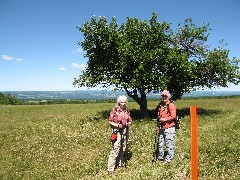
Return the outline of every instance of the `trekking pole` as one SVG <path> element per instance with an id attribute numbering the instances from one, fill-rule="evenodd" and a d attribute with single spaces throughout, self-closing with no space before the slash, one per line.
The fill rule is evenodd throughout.
<path id="1" fill-rule="evenodd" d="M 120 134 L 121 138 L 120 143 L 120 152 L 119 150 L 120 156 L 120 163 L 122 163 L 118 165 L 122 166 L 123 162 L 123 138 L 124 140 L 123 135 L 123 131 L 124 131 L 123 127 L 119 129 Z M 120 124 L 122 124 L 121 120 L 119 123 Z"/>
<path id="2" fill-rule="evenodd" d="M 129 133 L 128 135 L 129 131 L 128 133 L 129 129 L 128 124 L 126 127 L 126 149 L 125 153 L 126 151 L 125 157 L 126 155 L 125 160 L 125 167 L 126 169 L 128 158 L 128 137 Z"/>
<path id="3" fill-rule="evenodd" d="M 120 151 L 121 155 L 121 165 L 120 165 L 122 168 L 123 160 L 123 139 L 124 141 L 123 134 L 123 129 L 120 130 L 121 136 L 121 147 Z"/>
<path id="4" fill-rule="evenodd" d="M 158 153 L 158 148 L 159 134 L 160 129 L 158 129 L 156 132 L 154 145 L 153 158 L 152 162 L 156 162 Z M 155 127 L 159 128 L 158 124 L 158 117 L 156 120 L 156 124 L 157 126 Z"/>

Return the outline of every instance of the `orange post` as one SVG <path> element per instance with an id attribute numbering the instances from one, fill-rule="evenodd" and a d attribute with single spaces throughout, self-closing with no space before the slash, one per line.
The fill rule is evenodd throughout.
<path id="1" fill-rule="evenodd" d="M 198 180 L 198 119 L 197 106 L 190 106 L 190 110 L 191 126 L 191 179 L 194 180 Z"/>

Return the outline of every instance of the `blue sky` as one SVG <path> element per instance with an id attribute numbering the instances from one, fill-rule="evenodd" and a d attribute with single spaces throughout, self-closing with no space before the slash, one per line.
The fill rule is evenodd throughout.
<path id="1" fill-rule="evenodd" d="M 90 20 L 93 15 L 97 16 L 105 16 L 109 21 L 115 15 L 119 25 L 126 22 L 126 17 L 136 17 L 142 20 L 149 20 L 153 12 L 158 13 L 158 18 L 159 22 L 166 21 L 172 24 L 175 28 L 179 22 L 182 23 L 187 18 L 191 18 L 196 25 L 200 25 L 203 23 L 210 23 L 211 29 L 208 43 L 217 48 L 219 40 L 224 39 L 228 44 L 226 48 L 230 50 L 230 58 L 235 57 L 240 58 L 240 15 L 239 10 L 240 4 L 240 0 L 163 0 L 100 0 L 15 0 L 0 0 L 0 91 L 41 91 L 80 90 L 72 85 L 73 79 L 79 75 L 85 66 L 87 59 L 84 59 L 82 49 L 76 42 L 84 38 L 76 27 L 83 24 L 85 20 Z M 240 91 L 240 85 L 236 86 L 231 86 L 227 89 L 219 89 L 222 90 L 236 90 Z"/>

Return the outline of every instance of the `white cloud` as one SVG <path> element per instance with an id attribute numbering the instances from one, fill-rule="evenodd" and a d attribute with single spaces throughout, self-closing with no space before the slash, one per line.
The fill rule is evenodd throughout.
<path id="1" fill-rule="evenodd" d="M 63 66 L 59 66 L 59 68 L 61 71 L 65 71 L 67 69 Z"/>
<path id="2" fill-rule="evenodd" d="M 3 55 L 1 56 L 3 60 L 10 61 L 8 60 L 13 60 L 13 57 L 11 56 L 5 55 Z"/>
<path id="3" fill-rule="evenodd" d="M 85 69 L 86 68 L 86 64 L 83 64 L 71 63 L 71 66 L 76 68 Z"/>
<path id="4" fill-rule="evenodd" d="M 16 61 L 19 62 L 23 62 L 25 60 L 21 58 L 16 58 Z"/>
<path id="5" fill-rule="evenodd" d="M 15 59 L 17 63 L 21 63 L 25 60 L 22 58 L 15 58 L 11 56 L 7 55 L 1 55 L 2 59 L 6 61 L 10 61 Z"/>

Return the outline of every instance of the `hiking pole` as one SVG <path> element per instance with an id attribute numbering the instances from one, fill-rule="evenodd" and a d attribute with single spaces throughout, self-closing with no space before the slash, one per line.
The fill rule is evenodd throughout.
<path id="1" fill-rule="evenodd" d="M 155 140 L 154 145 L 153 158 L 152 162 L 156 162 L 158 153 L 158 148 L 159 134 L 160 129 L 159 129 L 157 130 L 156 131 Z M 158 123 L 158 117 L 156 120 L 157 124 L 156 122 L 157 125 L 157 128 L 159 128 Z"/>
<path id="2" fill-rule="evenodd" d="M 123 135 L 123 131 L 124 131 L 123 127 L 119 130 L 121 138 L 120 143 L 120 153 L 119 151 L 120 155 L 120 164 L 121 162 L 120 166 L 122 167 L 123 161 L 123 138 L 124 140 Z M 121 124 L 122 124 L 122 122 L 118 123 Z"/>
<path id="3" fill-rule="evenodd" d="M 128 134 L 129 136 L 128 132 L 129 134 L 128 130 L 129 132 L 129 127 L 127 123 L 126 130 L 126 149 L 125 154 L 126 158 L 125 156 L 125 162 L 124 160 L 125 164 L 125 168 L 126 168 L 128 159 Z"/>
<path id="4" fill-rule="evenodd" d="M 158 153 L 158 134 L 156 131 L 155 140 L 154 146 L 153 157 L 152 162 L 156 162 Z"/>
<path id="5" fill-rule="evenodd" d="M 121 147 L 120 151 L 121 155 L 121 166 L 120 164 L 121 168 L 123 164 L 123 139 L 124 141 L 123 135 L 123 131 L 125 130 L 121 129 Z"/>

